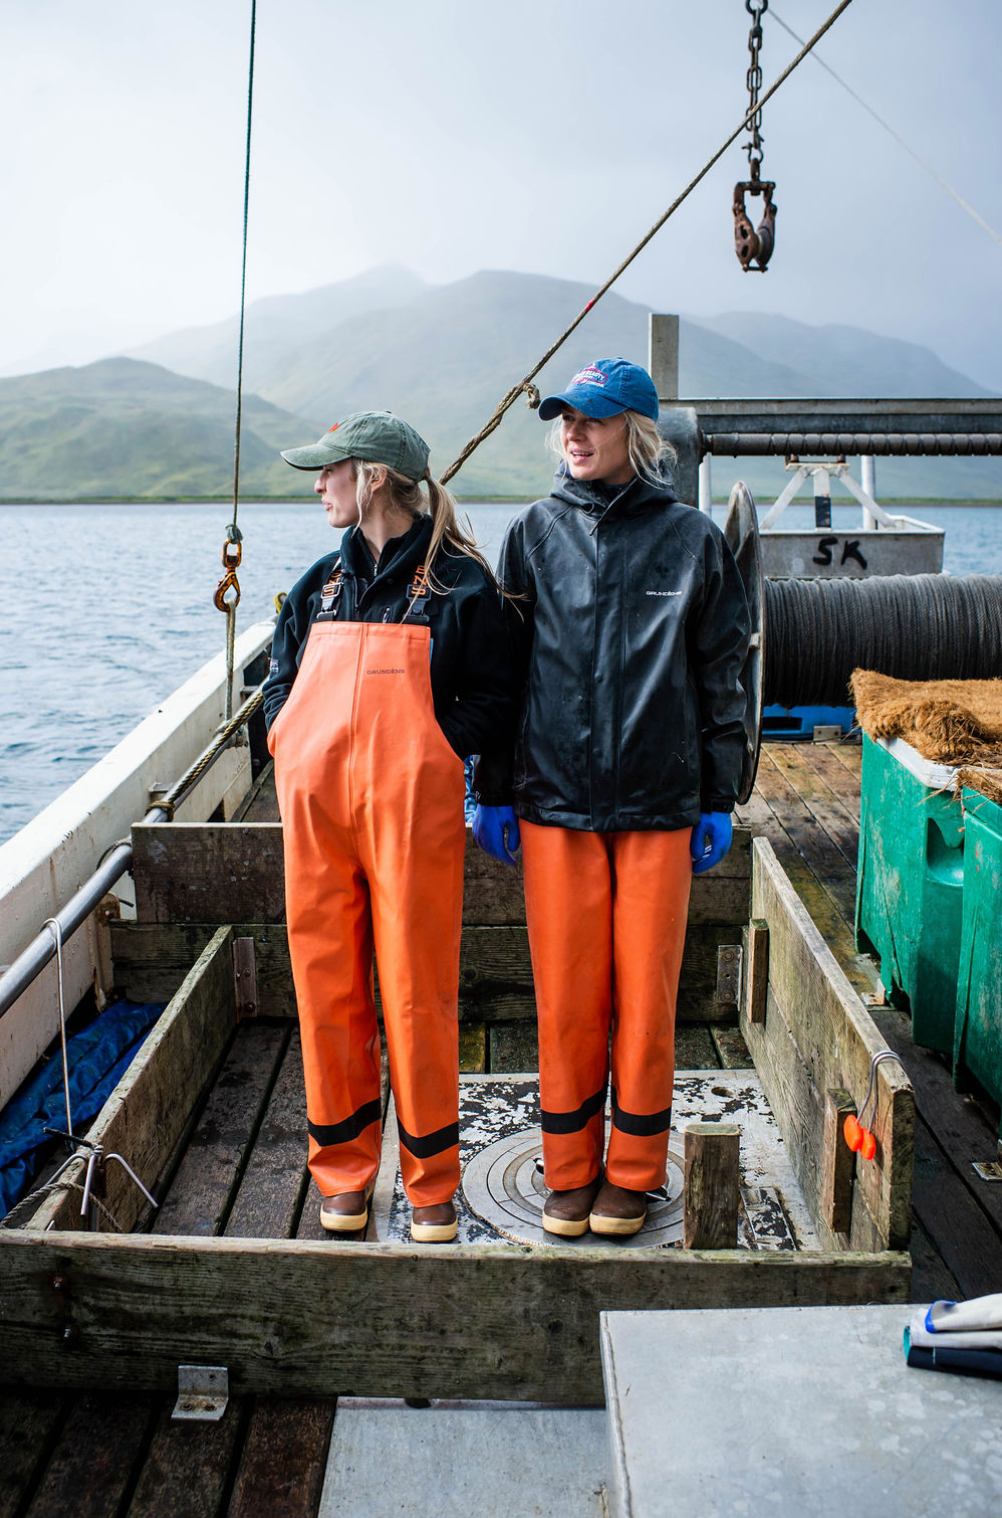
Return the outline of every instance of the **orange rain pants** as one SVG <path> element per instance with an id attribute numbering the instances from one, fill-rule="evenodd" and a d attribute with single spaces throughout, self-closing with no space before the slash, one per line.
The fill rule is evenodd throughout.
<path id="1" fill-rule="evenodd" d="M 611 1183 L 637 1192 L 660 1186 L 665 1182 L 674 1072 L 675 1004 L 684 943 L 691 878 L 690 830 L 598 834 L 520 821 L 528 931 L 539 1021 L 541 1123 L 546 1186 L 562 1191 L 590 1184 L 602 1167 L 611 1030 L 612 1123 L 605 1172 Z"/>
<path id="2" fill-rule="evenodd" d="M 399 1134 L 402 1180 L 414 1207 L 449 1201 L 459 1182 L 458 1119 L 458 983 L 465 838 L 463 766 L 435 719 L 430 678 L 430 632 L 426 626 L 334 621 L 312 624 L 300 670 L 269 735 L 283 825 L 289 945 L 302 1034 L 311 1170 L 323 1196 L 365 1189 L 376 1176 L 380 1155 L 380 1047 L 373 986 L 373 952 L 376 957 Z"/>

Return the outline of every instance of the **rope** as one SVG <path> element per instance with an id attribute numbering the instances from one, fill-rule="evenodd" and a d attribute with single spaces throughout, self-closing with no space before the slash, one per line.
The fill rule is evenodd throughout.
<path id="1" fill-rule="evenodd" d="M 815 61 L 827 71 L 913 158 L 987 233 L 998 242 L 1002 244 L 1002 237 L 953 189 L 951 185 L 906 142 L 827 62 L 815 53 Z M 799 44 L 802 39 L 772 10 L 769 15 Z"/>
<path id="2" fill-rule="evenodd" d="M 148 809 L 148 813 L 163 812 L 167 821 L 172 821 L 177 808 L 199 781 L 206 770 L 214 763 L 220 752 L 257 711 L 263 700 L 263 685 L 257 687 L 235 714 L 226 719 L 217 728 L 208 746 L 164 796 L 156 800 Z"/>
<path id="3" fill-rule="evenodd" d="M 849 678 L 855 668 L 874 669 L 896 678 L 916 680 L 996 678 L 1002 668 L 1002 577 L 981 575 L 957 576 L 931 574 L 848 579 L 765 580 L 765 632 L 764 705 L 850 705 Z"/>
<path id="4" fill-rule="evenodd" d="M 596 293 L 523 379 L 506 393 L 485 425 L 466 445 L 458 457 L 441 476 L 441 483 L 445 484 L 454 476 L 479 445 L 496 430 L 507 411 L 521 393 L 526 392 L 529 406 L 535 410 L 539 404 L 539 392 L 531 382 L 600 300 L 688 197 L 765 104 L 777 91 L 853 0 L 840 0 L 834 11 L 768 89 L 744 115 L 738 125 Z"/>
<path id="5" fill-rule="evenodd" d="M 252 121 L 256 28 L 256 0 L 251 0 L 250 49 L 249 54 L 242 241 L 241 280 L 235 420 L 232 521 L 227 528 L 227 539 L 223 549 L 223 565 L 226 573 L 215 590 L 214 603 L 227 617 L 226 640 L 226 657 L 227 677 L 225 715 L 228 720 L 232 715 L 233 703 L 234 656 L 236 611 L 240 598 L 240 589 L 235 570 L 240 563 L 242 534 L 238 526 L 239 478 L 242 423 L 242 380 L 245 322 L 246 288 Z M 226 600 L 226 592 L 231 589 L 235 592 L 233 600 Z"/>

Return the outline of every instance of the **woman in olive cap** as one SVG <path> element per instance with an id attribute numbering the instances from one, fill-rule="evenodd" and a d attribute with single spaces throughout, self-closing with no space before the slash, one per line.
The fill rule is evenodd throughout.
<path id="1" fill-rule="evenodd" d="M 401 1175 L 413 1209 L 411 1233 L 418 1242 L 451 1240 L 458 1228 L 453 1198 L 458 1182 L 458 973 L 465 842 L 464 759 L 505 738 L 515 705 L 498 588 L 489 567 L 458 523 L 452 496 L 428 473 L 428 447 L 412 427 L 388 412 L 364 412 L 342 418 L 314 445 L 282 453 L 293 467 L 317 472 L 315 488 L 332 527 L 345 529 L 339 549 L 318 561 L 293 588 L 279 615 L 264 703 L 283 825 L 289 946 L 302 1031 L 311 1171 L 322 1194 L 321 1223 L 339 1235 L 364 1228 L 381 1152 L 380 1043 L 373 993 L 373 951 L 376 959 L 399 1134 Z"/>

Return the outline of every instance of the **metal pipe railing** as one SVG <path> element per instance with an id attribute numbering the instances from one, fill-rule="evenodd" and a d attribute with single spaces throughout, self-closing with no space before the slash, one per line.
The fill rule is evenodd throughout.
<path id="1" fill-rule="evenodd" d="M 258 686 L 234 715 L 217 728 L 209 744 L 160 802 L 148 810 L 143 820 L 151 824 L 171 821 L 177 808 L 195 788 L 236 734 L 256 712 L 262 701 L 262 686 Z M 128 869 L 132 861 L 133 851 L 131 841 L 123 840 L 113 846 L 90 877 L 54 917 L 64 944 L 95 909 L 103 897 Z M 46 926 L 0 977 L 0 1018 L 11 1007 L 56 953 L 55 935 Z"/>
<path id="2" fill-rule="evenodd" d="M 888 456 L 1002 456 L 1002 433 L 802 432 L 701 432 L 702 455 L 723 456 L 795 456 L 799 457 Z"/>

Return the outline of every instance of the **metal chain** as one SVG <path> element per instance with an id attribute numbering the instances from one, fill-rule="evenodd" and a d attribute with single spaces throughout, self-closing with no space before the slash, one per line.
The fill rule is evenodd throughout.
<path id="1" fill-rule="evenodd" d="M 757 106 L 763 78 L 759 57 L 762 40 L 762 29 L 761 18 L 768 8 L 768 0 L 745 0 L 746 10 L 752 17 L 752 26 L 750 30 L 748 43 L 751 60 L 746 77 L 749 94 L 749 110 L 754 112 L 750 119 L 753 140 L 743 146 L 748 153 L 751 177 L 755 181 L 759 180 L 762 157 L 762 139 L 760 133 L 762 110 Z"/>

